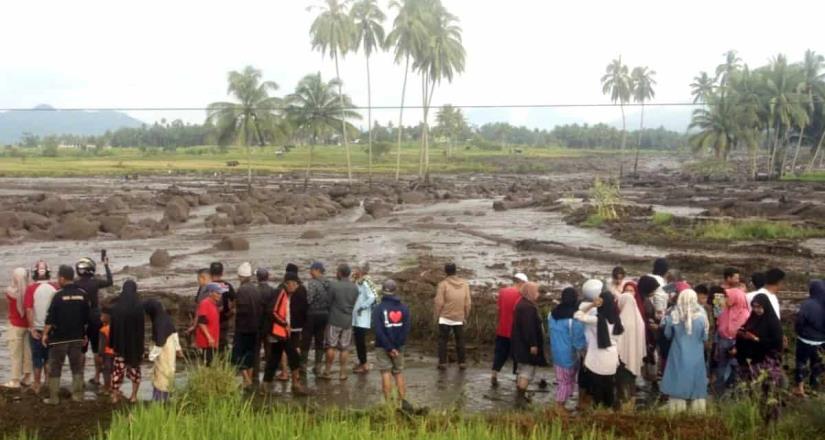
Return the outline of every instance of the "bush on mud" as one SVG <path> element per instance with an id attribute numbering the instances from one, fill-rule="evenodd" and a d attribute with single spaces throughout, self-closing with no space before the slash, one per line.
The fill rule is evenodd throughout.
<path id="1" fill-rule="evenodd" d="M 787 222 L 763 220 L 745 220 L 743 221 L 715 221 L 698 225 L 694 231 L 697 238 L 710 240 L 735 241 L 786 239 L 798 239 L 822 235 L 823 231 L 806 227 L 795 226 Z"/>
<path id="2" fill-rule="evenodd" d="M 661 212 L 657 212 L 653 214 L 651 219 L 652 223 L 658 226 L 663 226 L 670 225 L 672 222 L 674 217 L 673 214 Z"/>

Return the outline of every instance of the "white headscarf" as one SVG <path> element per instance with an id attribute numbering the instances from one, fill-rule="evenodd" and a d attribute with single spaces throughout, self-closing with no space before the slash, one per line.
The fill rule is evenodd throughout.
<path id="1" fill-rule="evenodd" d="M 646 346 L 645 323 L 638 308 L 634 295 L 631 293 L 623 293 L 618 296 L 618 305 L 620 312 L 619 316 L 625 331 L 620 335 L 617 346 L 619 357 L 627 369 L 636 376 L 640 375 L 644 357 L 646 353 Z"/>
<path id="2" fill-rule="evenodd" d="M 18 267 L 12 271 L 12 279 L 11 285 L 7 288 L 6 293 L 9 297 L 15 299 L 17 309 L 21 317 L 25 315 L 24 305 L 27 277 L 27 269 Z"/>
<path id="3" fill-rule="evenodd" d="M 708 326 L 708 319 L 705 310 L 698 303 L 697 295 L 695 291 L 691 289 L 686 289 L 681 292 L 678 297 L 677 304 L 673 309 L 670 315 L 674 326 L 684 321 L 686 333 L 692 335 L 692 322 L 697 316 L 702 318 L 706 329 Z"/>

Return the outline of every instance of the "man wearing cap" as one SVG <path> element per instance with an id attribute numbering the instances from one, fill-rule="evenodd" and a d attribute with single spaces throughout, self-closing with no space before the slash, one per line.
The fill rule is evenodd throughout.
<path id="1" fill-rule="evenodd" d="M 222 296 L 226 293 L 228 289 L 224 284 L 212 282 L 206 285 L 203 290 L 208 294 L 198 306 L 196 317 L 197 326 L 195 332 L 195 344 L 200 352 L 200 359 L 208 365 L 211 365 L 215 353 L 219 346 L 220 336 L 221 331 L 219 306 L 222 300 Z"/>
<path id="2" fill-rule="evenodd" d="M 223 280 L 224 272 L 224 267 L 222 263 L 218 262 L 214 262 L 210 264 L 209 272 L 211 277 L 211 282 L 222 285 L 224 288 L 219 306 L 220 324 L 220 337 L 218 349 L 222 352 L 227 349 L 228 342 L 230 318 L 234 312 L 234 305 L 236 297 L 236 292 L 231 283 Z"/>
<path id="3" fill-rule="evenodd" d="M 290 323 L 290 337 L 292 341 L 292 345 L 300 355 L 302 341 L 303 329 L 306 323 L 308 307 L 306 288 L 298 276 L 297 282 L 298 284 L 294 292 L 290 292 L 289 301 Z M 292 263 L 288 263 L 285 269 L 284 280 L 275 290 L 279 292 L 287 288 L 287 278 L 292 278 L 289 274 L 299 275 L 299 267 Z M 288 364 L 288 358 L 283 355 L 281 363 L 281 372 L 279 379 L 285 381 L 289 379 L 288 374 L 290 370 Z M 303 372 L 303 363 L 300 369 Z"/>
<path id="4" fill-rule="evenodd" d="M 36 263 L 32 271 L 32 283 L 27 286 L 24 299 L 25 314 L 29 325 L 34 381 L 31 388 L 38 394 L 41 387 L 43 370 L 48 359 L 48 348 L 42 344 L 43 331 L 47 312 L 57 288 L 56 284 L 50 282 L 50 271 L 47 263 L 41 260 Z"/>
<path id="5" fill-rule="evenodd" d="M 325 333 L 328 322 L 330 309 L 330 283 L 325 276 L 325 266 L 319 262 L 314 262 L 310 267 L 310 274 L 311 278 L 307 284 L 307 316 L 303 332 L 301 350 L 302 363 L 306 368 L 308 360 L 310 347 L 314 344 L 315 352 L 315 364 L 312 373 L 320 375 L 324 357 L 324 345 Z"/>
<path id="6" fill-rule="evenodd" d="M 500 289 L 497 301 L 498 317 L 498 324 L 496 333 L 491 382 L 492 387 L 498 386 L 498 381 L 497 376 L 508 359 L 512 358 L 511 353 L 511 337 L 513 318 L 515 306 L 521 300 L 521 288 L 529 281 L 527 276 L 523 273 L 516 273 L 513 278 L 513 285 Z M 514 368 L 514 372 L 516 369 L 515 360 L 513 358 Z"/>
<path id="7" fill-rule="evenodd" d="M 255 347 L 257 346 L 258 333 L 261 321 L 262 306 L 257 287 L 252 281 L 252 268 L 250 263 L 244 262 L 239 266 L 238 273 L 240 284 L 235 302 L 235 328 L 232 358 L 233 364 L 239 368 L 243 377 L 244 386 L 251 386 L 253 382 L 252 377 Z"/>
<path id="8" fill-rule="evenodd" d="M 376 364 L 382 376 L 382 388 L 386 400 L 390 400 L 392 389 L 392 380 L 394 377 L 399 399 L 404 401 L 406 389 L 403 373 L 404 365 L 404 349 L 410 330 L 411 317 L 408 307 L 402 303 L 397 294 L 397 285 L 394 280 L 388 279 L 382 284 L 382 300 L 372 313 L 372 319 L 375 330 Z"/>
<path id="9" fill-rule="evenodd" d="M 348 377 L 347 364 L 353 332 L 352 325 L 353 310 L 359 294 L 357 286 L 350 280 L 351 270 L 347 264 L 340 264 L 337 271 L 337 279 L 330 284 L 330 305 L 329 320 L 325 336 L 326 358 L 325 370 L 321 378 L 327 380 L 331 379 L 331 369 L 335 359 L 335 353 L 338 352 L 340 365 L 339 379 L 345 381 Z"/>

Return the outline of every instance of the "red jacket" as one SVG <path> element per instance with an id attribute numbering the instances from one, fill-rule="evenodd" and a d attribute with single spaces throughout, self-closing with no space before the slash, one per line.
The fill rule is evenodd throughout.
<path id="1" fill-rule="evenodd" d="M 521 298 L 521 295 L 517 288 L 512 286 L 503 288 L 500 290 L 497 302 L 498 310 L 498 325 L 496 335 L 502 337 L 507 338 L 511 337 L 513 317 L 515 308 Z"/>

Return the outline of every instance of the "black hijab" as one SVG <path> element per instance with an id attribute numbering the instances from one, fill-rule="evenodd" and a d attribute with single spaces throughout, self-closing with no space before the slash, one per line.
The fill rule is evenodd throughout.
<path id="1" fill-rule="evenodd" d="M 621 335 L 624 331 L 619 315 L 618 308 L 613 294 L 608 291 L 604 291 L 601 295 L 603 303 L 597 310 L 597 315 L 598 319 L 597 326 L 597 340 L 598 348 L 604 349 L 611 346 L 610 334 L 608 324 L 614 325 L 613 331 L 613 335 Z"/>
<path id="2" fill-rule="evenodd" d="M 750 316 L 744 325 L 742 330 L 752 333 L 760 339 L 758 343 L 737 344 L 737 351 L 741 345 L 745 345 L 745 350 L 750 352 L 741 353 L 746 357 L 755 361 L 759 361 L 768 356 L 773 356 L 781 352 L 783 347 L 783 331 L 781 323 L 774 310 L 767 295 L 763 294 L 757 294 L 750 303 L 760 305 L 764 311 L 761 316 L 752 311 Z"/>
<path id="3" fill-rule="evenodd" d="M 152 323 L 152 339 L 157 347 L 164 347 L 169 336 L 176 332 L 175 326 L 171 318 L 159 301 L 155 299 L 150 299 L 145 301 L 143 306 L 146 313 L 149 317 Z"/>
<path id="4" fill-rule="evenodd" d="M 561 303 L 554 308 L 551 313 L 552 318 L 555 320 L 571 319 L 578 309 L 579 305 L 578 293 L 576 289 L 572 287 L 568 287 L 563 290 L 561 296 Z"/>
<path id="5" fill-rule="evenodd" d="M 129 280 L 124 283 L 121 293 L 111 311 L 111 323 L 110 327 L 111 337 L 110 344 L 115 351 L 115 355 L 123 358 L 129 367 L 138 367 L 143 357 L 144 349 L 144 309 L 138 295 L 136 282 Z"/>

